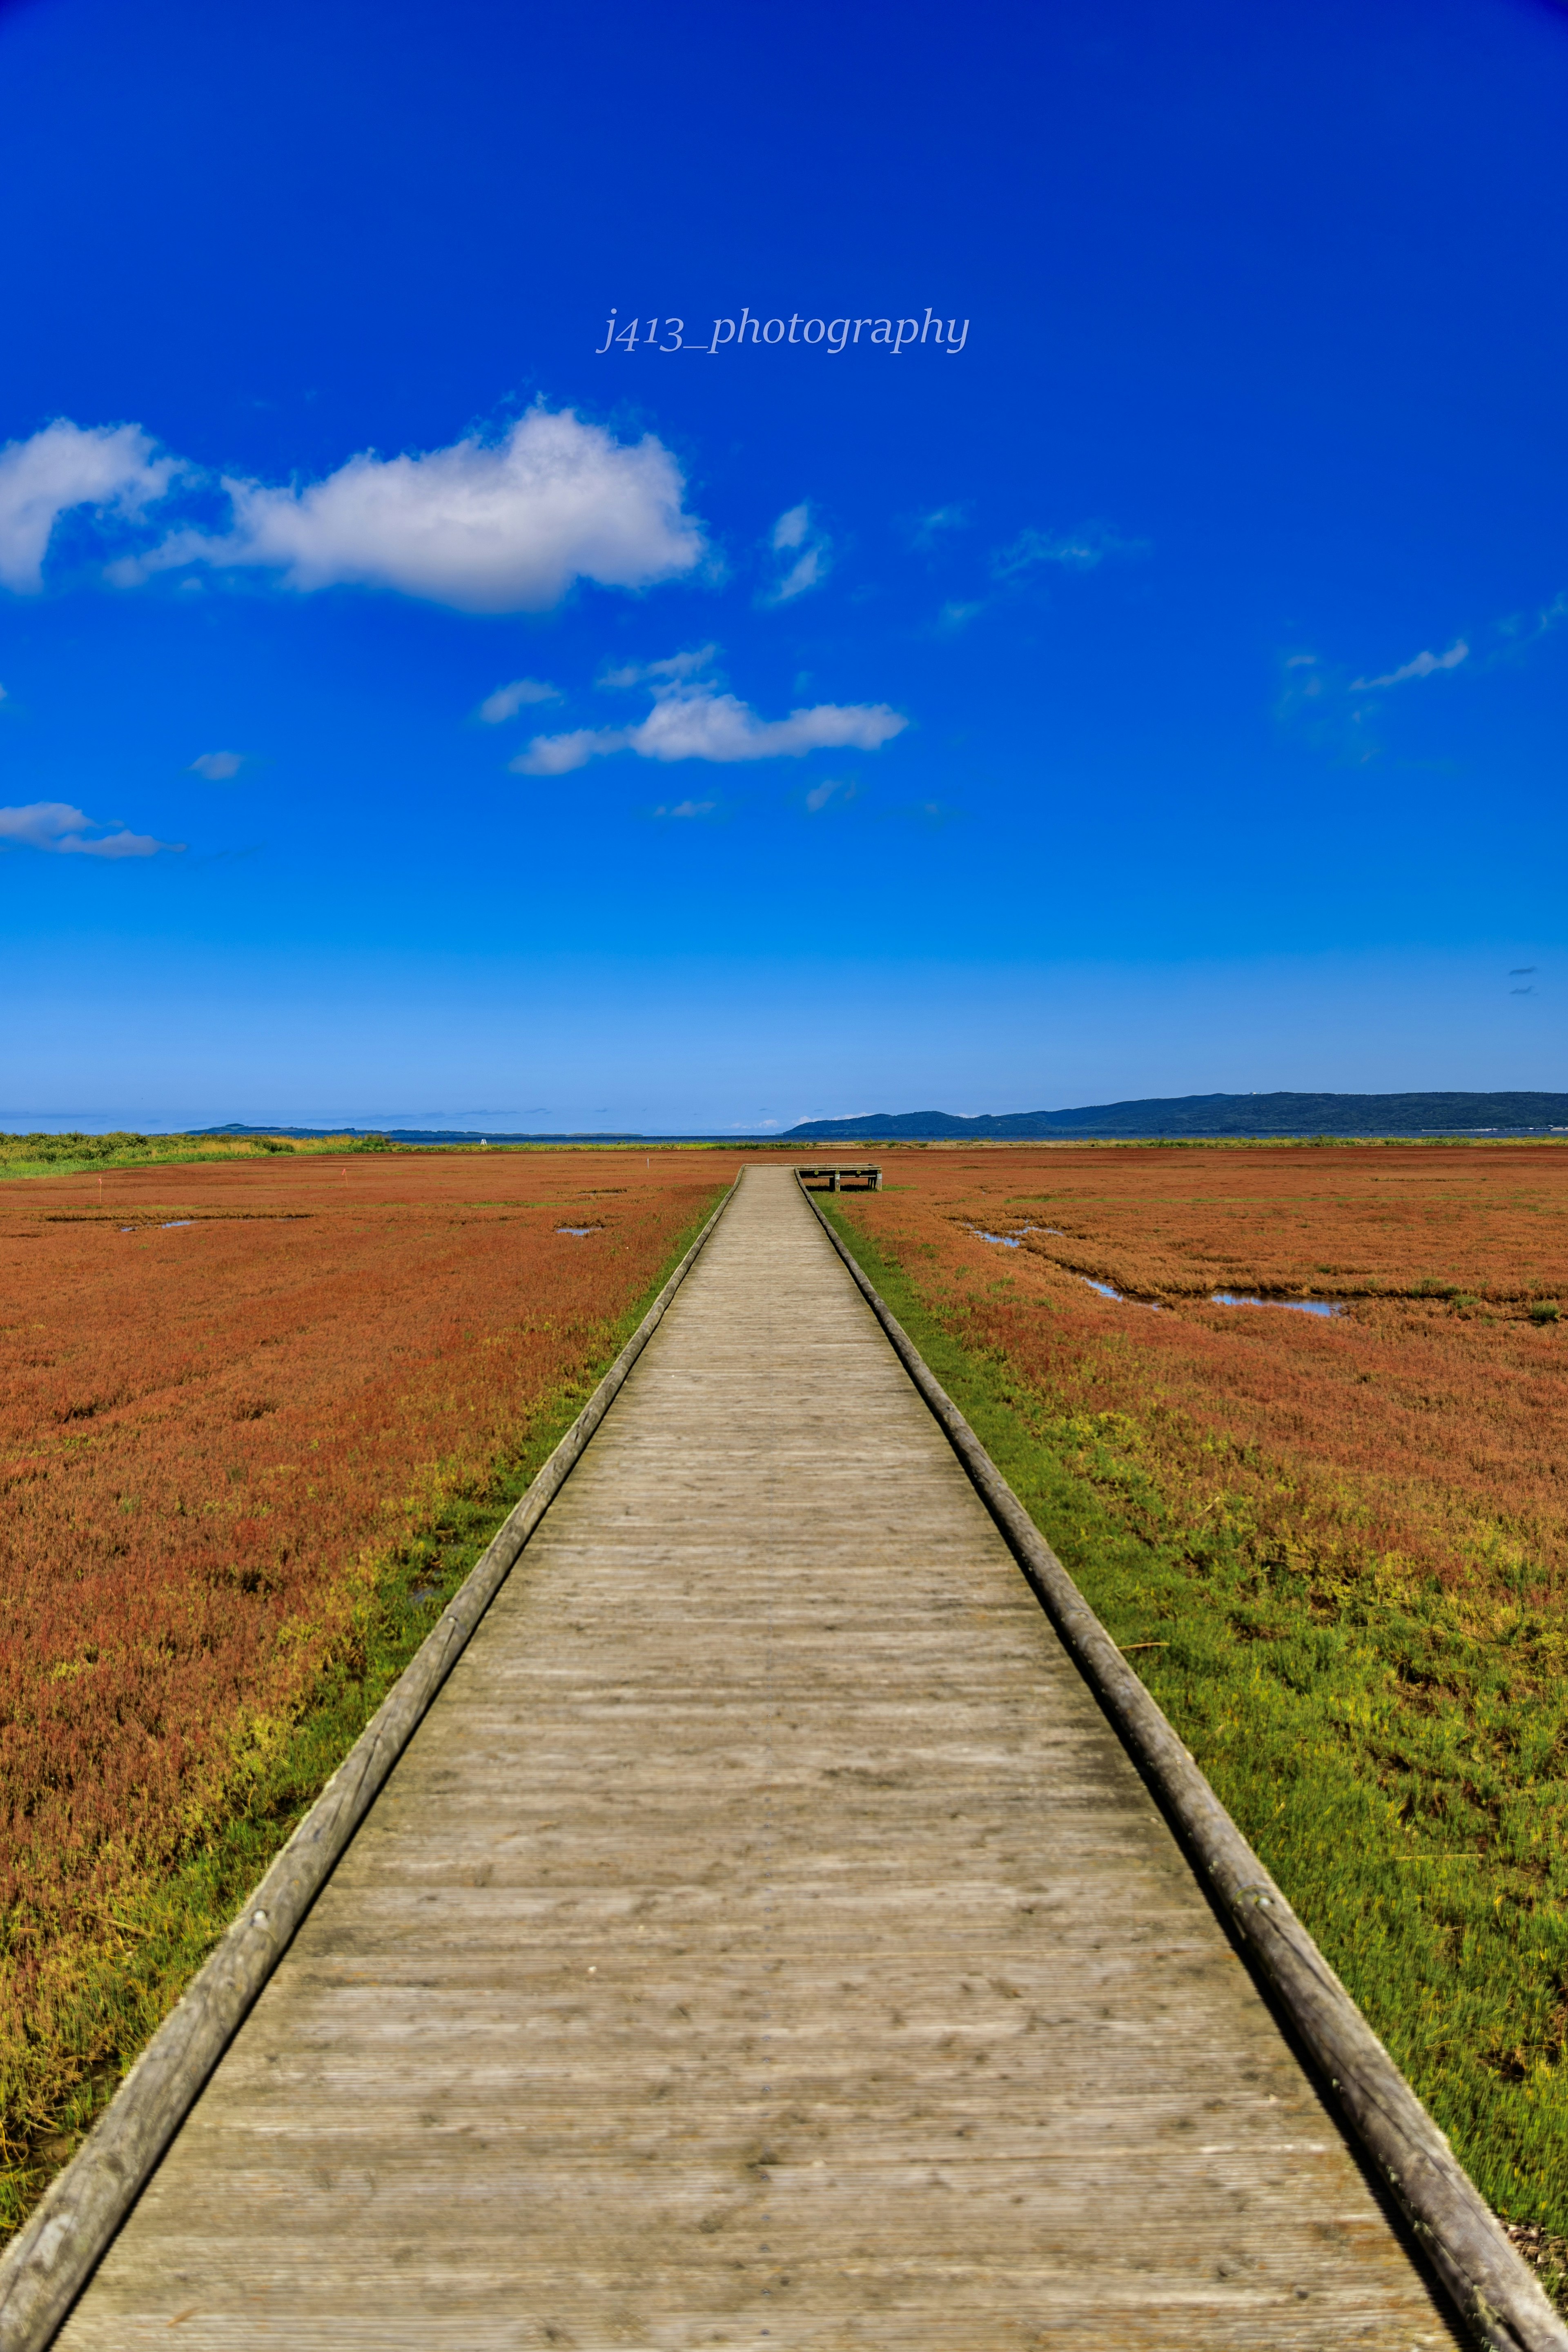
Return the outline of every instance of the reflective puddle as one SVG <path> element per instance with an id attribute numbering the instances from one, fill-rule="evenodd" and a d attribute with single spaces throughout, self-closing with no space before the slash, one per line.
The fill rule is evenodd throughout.
<path id="1" fill-rule="evenodd" d="M 1342 1304 L 1322 1300 L 1269 1298 L 1249 1294 L 1215 1293 L 1211 1295 L 1212 1303 L 1235 1306 L 1270 1307 L 1308 1313 L 1322 1318 L 1333 1318 L 1345 1311 Z"/>
<path id="2" fill-rule="evenodd" d="M 1100 1296 L 1115 1302 L 1131 1304 L 1152 1312 L 1161 1311 L 1157 1303 L 1129 1298 L 1110 1286 L 1090 1277 L 1078 1277 Z"/>
<path id="3" fill-rule="evenodd" d="M 1023 1238 L 1030 1234 L 1042 1233 L 1062 1237 L 1061 1229 L 1030 1224 L 1020 1228 L 1013 1234 L 996 1234 L 984 1229 L 973 1227 L 967 1228 L 974 1236 L 993 1244 L 1013 1248 L 1020 1246 Z"/>

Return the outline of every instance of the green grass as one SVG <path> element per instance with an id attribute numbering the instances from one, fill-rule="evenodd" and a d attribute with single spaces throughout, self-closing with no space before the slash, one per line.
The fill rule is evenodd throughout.
<path id="1" fill-rule="evenodd" d="M 1158 1475 L 1159 1446 L 1129 1415 L 1066 1413 L 997 1351 L 969 1344 L 837 1204 L 823 1203 L 835 1226 L 963 1412 L 1119 1644 L 1150 1643 L 1131 1659 L 1454 2144 L 1482 2193 L 1505 2218 L 1568 2234 L 1568 1625 L 1557 1615 L 1487 1595 L 1482 1608 L 1433 1586 L 1412 1590 L 1386 1562 L 1328 1590 L 1259 1536 L 1241 1494 L 1191 1517 Z"/>
<path id="2" fill-rule="evenodd" d="M 117 1902 L 115 1920 L 122 1934 L 121 1951 L 79 1985 L 58 2030 L 77 2060 L 75 2094 L 32 2139 L 23 2160 L 0 2171 L 0 2241 L 16 2231 L 47 2180 L 73 2151 L 149 2038 L 230 1925 L 234 1916 L 426 1638 L 444 1608 L 583 1406 L 711 1212 L 711 1200 L 673 1245 L 659 1273 L 611 1328 L 591 1364 L 537 1407 L 513 1454 L 497 1465 L 490 1479 L 448 1499 L 440 1515 L 390 1556 L 348 1651 L 323 1672 L 302 1715 L 274 1747 L 258 1754 L 226 1818 L 195 1843 L 174 1873 Z"/>
<path id="3" fill-rule="evenodd" d="M 258 1136 L 227 1139 L 188 1135 L 145 1135 L 127 1130 L 102 1135 L 0 1132 L 0 1180 L 103 1172 L 110 1169 L 210 1162 L 234 1163 L 287 1154 L 341 1157 L 346 1153 L 493 1157 L 499 1152 L 526 1155 L 596 1152 L 706 1152 L 785 1147 L 769 1141 L 732 1143 L 727 1139 L 643 1139 L 629 1142 L 542 1142 L 501 1139 L 478 1143 L 424 1145 L 399 1143 L 383 1135 L 296 1138 Z"/>
<path id="4" fill-rule="evenodd" d="M 131 1130 L 104 1134 L 0 1134 L 0 1180 L 92 1173 L 121 1168 L 270 1159 L 279 1155 L 385 1151 L 416 1147 L 398 1147 L 379 1137 L 298 1139 L 267 1137 L 221 1139 L 185 1135 L 146 1136 Z"/>

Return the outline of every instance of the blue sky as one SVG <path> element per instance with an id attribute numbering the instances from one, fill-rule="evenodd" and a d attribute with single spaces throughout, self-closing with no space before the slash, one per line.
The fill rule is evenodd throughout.
<path id="1" fill-rule="evenodd" d="M 1567 675 L 1568 13 L 1542 0 L 1387 0 L 1384 6 L 1057 0 L 1043 7 L 406 5 L 289 0 L 249 13 L 176 0 L 0 0 L 0 166 L 8 241 L 0 404 L 0 1120 L 386 1119 L 532 1128 L 746 1129 L 876 1109 L 1005 1110 L 1218 1088 L 1566 1086 L 1560 978 Z"/>

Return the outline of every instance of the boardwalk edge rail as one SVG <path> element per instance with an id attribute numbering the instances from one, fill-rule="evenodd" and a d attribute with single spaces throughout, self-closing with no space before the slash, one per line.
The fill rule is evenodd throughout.
<path id="1" fill-rule="evenodd" d="M 1162 1709 L 1110 1638 L 956 1405 L 944 1391 L 811 1193 L 799 1187 L 961 1460 L 1062 1641 L 1171 1817 L 1244 1949 L 1260 1971 L 1459 2313 L 1493 2352 L 1568 2352 L 1568 2331 L 1455 2156 L 1450 2145 L 1229 1815 Z"/>
<path id="2" fill-rule="evenodd" d="M 214 1951 L 134 2063 L 114 2098 L 0 2261 L 0 2352 L 45 2352 L 189 2112 L 553 1498 L 584 1451 L 735 1193 L 732 1182 L 572 1425 L 563 1435 Z"/>

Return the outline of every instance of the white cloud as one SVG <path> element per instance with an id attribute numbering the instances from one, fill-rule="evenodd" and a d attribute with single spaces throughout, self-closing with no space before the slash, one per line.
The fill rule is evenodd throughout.
<path id="1" fill-rule="evenodd" d="M 1053 564 L 1070 570 L 1092 570 L 1110 558 L 1139 556 L 1149 552 L 1148 541 L 1125 538 L 1103 523 L 1091 521 L 1069 532 L 1054 532 L 1028 527 L 1006 548 L 996 551 L 992 557 L 992 571 L 998 579 L 1013 579 L 1039 565 Z"/>
<path id="2" fill-rule="evenodd" d="M 0 583 L 17 593 L 37 593 L 42 587 L 42 563 L 54 527 L 61 515 L 79 507 L 111 509 L 131 517 L 164 494 L 176 469 L 175 460 L 153 457 L 153 444 L 137 425 L 82 428 L 61 417 L 26 440 L 10 442 L 0 452 Z"/>
<path id="3" fill-rule="evenodd" d="M 622 730 L 584 729 L 551 737 L 535 737 L 524 751 L 507 763 L 512 772 L 541 776 L 562 775 L 586 764 L 592 757 L 627 747 L 629 737 Z"/>
<path id="4" fill-rule="evenodd" d="M 937 625 L 944 631 L 954 632 L 965 626 L 985 609 L 982 601 L 950 601 L 942 605 L 939 614 Z"/>
<path id="5" fill-rule="evenodd" d="M 830 566 L 824 547 L 814 547 L 806 551 L 784 576 L 773 593 L 772 601 L 776 604 L 786 602 L 819 584 Z"/>
<path id="6" fill-rule="evenodd" d="M 345 583 L 386 588 L 475 613 L 542 609 L 559 602 L 577 578 L 632 590 L 694 570 L 707 551 L 700 524 L 683 512 L 684 480 L 673 456 L 653 435 L 628 446 L 568 411 L 534 407 L 496 442 L 468 436 L 444 449 L 385 459 L 363 452 L 323 480 L 296 488 L 226 478 L 234 526 L 226 536 L 180 531 L 139 561 L 115 566 L 111 576 L 129 585 L 150 572 L 190 564 L 273 569 L 301 593 Z"/>
<path id="7" fill-rule="evenodd" d="M 603 688 L 619 689 L 651 682 L 656 688 L 679 682 L 708 667 L 718 652 L 717 645 L 710 644 L 702 647 L 679 653 L 671 656 L 641 665 L 627 665 L 605 674 L 598 682 Z"/>
<path id="8" fill-rule="evenodd" d="M 642 756 L 669 761 L 696 757 L 721 761 L 800 756 L 817 748 L 876 749 L 906 728 L 907 719 L 886 706 L 840 706 L 826 704 L 794 710 L 786 719 L 765 722 L 735 696 L 696 686 L 659 698 L 648 718 L 633 733 L 633 748 Z"/>
<path id="9" fill-rule="evenodd" d="M 809 504 L 803 502 L 781 516 L 775 523 L 771 537 L 771 544 L 775 552 L 798 548 L 805 542 L 809 526 L 810 515 Z"/>
<path id="10" fill-rule="evenodd" d="M 65 803 L 39 803 L 20 806 L 0 807 L 0 841 L 14 842 L 38 848 L 54 848 L 62 835 L 89 825 L 91 821 L 80 812 Z"/>
<path id="11" fill-rule="evenodd" d="M 188 772 L 197 773 L 210 782 L 226 782 L 236 776 L 245 761 L 245 755 L 230 751 L 219 751 L 200 755 L 190 763 Z"/>
<path id="12" fill-rule="evenodd" d="M 802 502 L 777 518 L 767 542 L 774 555 L 795 558 L 784 565 L 763 602 L 774 604 L 784 603 L 821 583 L 830 567 L 830 539 L 813 520 L 809 502 Z"/>
<path id="13" fill-rule="evenodd" d="M 1470 650 L 1467 643 L 1460 638 L 1440 656 L 1425 649 L 1411 660 L 1390 672 L 1373 678 L 1359 678 L 1352 681 L 1352 690 L 1365 690 L 1390 687 L 1455 668 L 1468 657 Z"/>
<path id="14" fill-rule="evenodd" d="M 538 704 L 559 698 L 559 689 L 546 683 L 529 678 L 520 678 L 497 688 L 479 707 L 478 716 L 485 724 L 500 724 L 512 718 L 522 706 Z"/>
<path id="15" fill-rule="evenodd" d="M 78 809 L 67 803 L 41 803 L 0 808 L 0 845 L 16 845 L 55 854 L 74 854 L 114 859 L 149 856 L 163 850 L 182 851 L 185 845 L 163 843 L 151 836 L 133 834 L 122 825 L 109 832 Z"/>
<path id="16" fill-rule="evenodd" d="M 694 819 L 711 814 L 717 805 L 713 801 L 698 802 L 688 800 L 672 805 L 658 805 L 650 812 L 657 818 Z"/>
<path id="17" fill-rule="evenodd" d="M 105 834 L 95 839 L 68 837 L 53 845 L 62 854 L 76 854 L 113 859 L 151 856 L 162 851 L 182 852 L 186 845 L 164 843 L 152 836 L 134 834 L 122 826 L 116 832 Z"/>
<path id="18" fill-rule="evenodd" d="M 640 757 L 669 762 L 693 758 L 725 763 L 779 757 L 798 757 L 818 748 L 876 749 L 905 728 L 908 719 L 887 706 L 840 706 L 826 704 L 794 710 L 787 719 L 767 722 L 734 696 L 704 685 L 680 684 L 659 692 L 648 718 L 634 728 L 577 730 L 570 734 L 536 738 L 510 766 L 518 773 L 553 776 L 582 766 L 593 758 L 629 749 Z"/>

